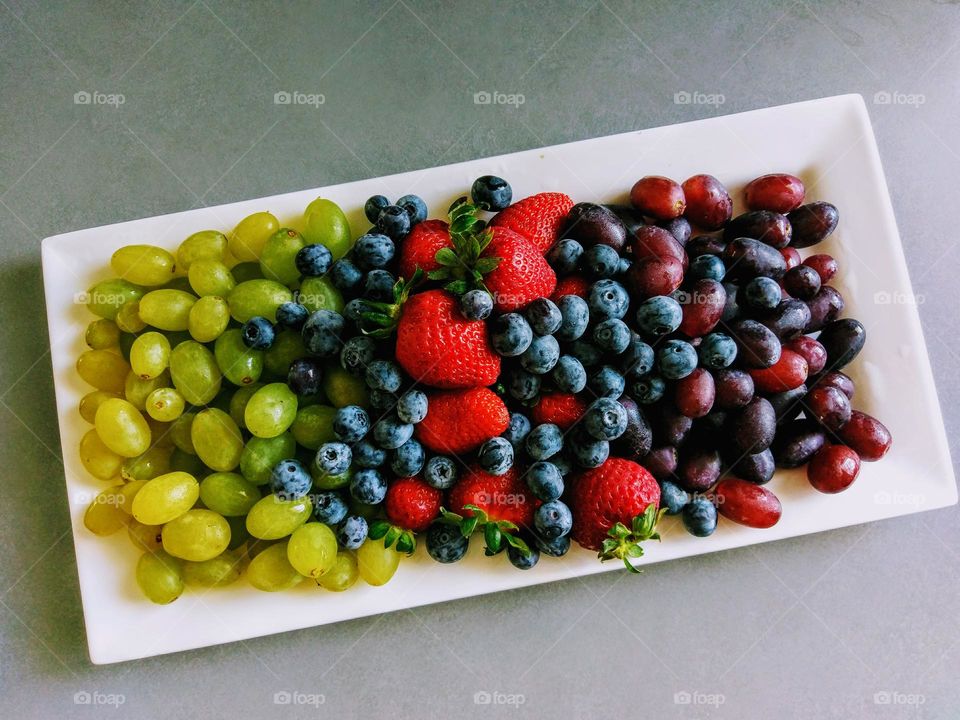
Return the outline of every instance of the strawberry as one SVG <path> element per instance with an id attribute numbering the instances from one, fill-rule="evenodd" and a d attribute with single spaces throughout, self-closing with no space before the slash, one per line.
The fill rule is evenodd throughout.
<path id="1" fill-rule="evenodd" d="M 411 278 L 418 267 L 427 273 L 440 267 L 435 258 L 437 251 L 442 248 L 451 246 L 451 242 L 448 222 L 434 219 L 421 222 L 414 226 L 407 238 L 403 240 L 400 248 L 398 268 L 399 276 L 407 279 Z"/>
<path id="2" fill-rule="evenodd" d="M 483 278 L 494 299 L 495 308 L 502 313 L 511 312 L 521 309 L 537 298 L 548 297 L 554 292 L 557 280 L 554 272 L 539 249 L 521 235 L 505 227 L 493 227 L 492 239 L 482 256 L 500 258 L 499 263 Z"/>
<path id="3" fill-rule="evenodd" d="M 400 528 L 414 532 L 421 532 L 427 529 L 433 520 L 439 516 L 442 497 L 442 491 L 428 485 L 418 478 L 408 477 L 395 479 L 388 488 L 385 500 L 385 507 L 387 518 Z"/>
<path id="4" fill-rule="evenodd" d="M 469 518 L 479 513 L 466 507 L 471 505 L 483 512 L 488 520 L 497 522 L 502 521 L 521 527 L 532 528 L 534 512 L 539 503 L 529 490 L 516 467 L 510 469 L 506 474 L 499 476 L 490 475 L 476 466 L 472 466 L 449 492 L 449 505 L 452 510 Z"/>
<path id="5" fill-rule="evenodd" d="M 511 205 L 496 215 L 490 222 L 491 227 L 506 227 L 525 237 L 535 245 L 541 254 L 545 254 L 559 237 L 561 227 L 574 204 L 570 197 L 563 193 L 543 192 L 523 199 Z"/>
<path id="6" fill-rule="evenodd" d="M 660 538 L 654 527 L 664 511 L 656 511 L 660 500 L 660 488 L 653 476 L 639 464 L 620 458 L 609 458 L 601 466 L 583 472 L 574 483 L 571 495 L 571 509 L 575 518 L 571 535 L 582 547 L 597 551 L 601 560 L 620 558 L 630 570 L 635 570 L 628 559 L 642 555 L 641 541 Z"/>
<path id="7" fill-rule="evenodd" d="M 480 446 L 483 442 L 504 432 L 509 425 L 509 413 L 502 399 L 495 392 L 483 387 L 435 393 L 428 396 L 429 403 L 426 417 L 416 425 L 416 436 L 426 447 L 435 452 L 457 454 L 470 452 Z"/>
<path id="8" fill-rule="evenodd" d="M 576 295 L 586 300 L 591 283 L 581 276 L 575 275 L 571 275 L 559 280 L 554 291 L 550 297 L 555 303 L 562 297 L 566 295 Z"/>
<path id="9" fill-rule="evenodd" d="M 587 409 L 588 405 L 583 399 L 574 394 L 553 392 L 542 394 L 539 401 L 531 410 L 531 416 L 535 424 L 553 423 L 565 431 L 573 426 L 582 416 Z"/>

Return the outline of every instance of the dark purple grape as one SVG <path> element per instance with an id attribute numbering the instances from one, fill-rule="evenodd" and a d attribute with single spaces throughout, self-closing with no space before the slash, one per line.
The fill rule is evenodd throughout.
<path id="1" fill-rule="evenodd" d="M 851 418 L 852 408 L 849 398 L 840 390 L 834 387 L 823 387 L 812 390 L 804 399 L 804 405 L 808 415 L 830 431 L 836 431 L 843 427 Z"/>
<path id="2" fill-rule="evenodd" d="M 627 205 L 609 204 L 604 207 L 614 212 L 625 226 L 630 237 L 634 236 L 639 228 L 646 224 L 642 215 L 637 209 Z"/>
<path id="3" fill-rule="evenodd" d="M 725 226 L 723 236 L 725 240 L 732 241 L 739 238 L 751 238 L 762 242 L 768 246 L 778 249 L 785 247 L 791 242 L 791 226 L 786 215 L 765 210 L 758 210 L 744 213 L 734 218 Z"/>
<path id="4" fill-rule="evenodd" d="M 776 418 L 774 408 L 767 399 L 756 397 L 738 412 L 732 413 L 729 423 L 729 435 L 734 449 L 741 453 L 758 453 L 769 448 L 775 436 L 776 426 Z"/>
<path id="5" fill-rule="evenodd" d="M 799 300 L 790 298 L 781 301 L 777 307 L 758 316 L 758 321 L 767 327 L 781 340 L 787 340 L 802 333 L 811 318 L 811 312 L 807 304 Z"/>
<path id="6" fill-rule="evenodd" d="M 770 277 L 777 280 L 781 278 L 786 271 L 786 261 L 781 253 L 773 247 L 755 239 L 740 237 L 729 242 L 724 251 L 723 259 L 727 269 L 726 278 L 734 282 L 748 280 L 760 276 Z"/>
<path id="7" fill-rule="evenodd" d="M 657 480 L 675 479 L 675 474 L 678 464 L 678 454 L 676 446 L 668 445 L 652 449 L 640 462 Z"/>
<path id="8" fill-rule="evenodd" d="M 810 312 L 810 319 L 802 332 L 809 333 L 818 331 L 827 323 L 837 318 L 843 310 L 845 305 L 842 295 L 832 286 L 824 285 L 814 297 L 806 302 Z"/>
<path id="9" fill-rule="evenodd" d="M 561 237 L 577 240 L 584 248 L 599 244 L 608 245 L 618 252 L 622 251 L 626 243 L 627 237 L 627 229 L 622 220 L 612 211 L 606 207 L 592 203 L 579 203 L 574 205 L 567 217 Z"/>
<path id="10" fill-rule="evenodd" d="M 677 483 L 681 488 L 690 492 L 704 492 L 716 483 L 720 476 L 721 470 L 721 461 L 719 453 L 715 450 L 710 448 L 695 448 L 683 451 L 676 471 Z"/>
<path id="11" fill-rule="evenodd" d="M 791 421 L 778 430 L 772 449 L 777 465 L 786 468 L 795 468 L 806 464 L 812 457 L 826 442 L 826 437 L 822 429 L 810 420 L 803 419 Z"/>
<path id="12" fill-rule="evenodd" d="M 690 238 L 692 230 L 689 221 L 683 217 L 679 217 L 671 220 L 664 221 L 657 223 L 658 226 L 670 232 L 681 245 L 684 247 Z"/>
<path id="13" fill-rule="evenodd" d="M 677 446 L 681 445 L 687 437 L 693 425 L 693 420 L 683 415 L 675 407 L 671 399 L 667 399 L 656 406 L 653 421 L 655 439 L 660 443 Z"/>
<path id="14" fill-rule="evenodd" d="M 685 248 L 689 257 L 695 258 L 701 255 L 709 255 L 722 256 L 727 243 L 720 237 L 712 235 L 699 235 L 689 240 L 686 245 Z"/>
<path id="15" fill-rule="evenodd" d="M 840 370 L 852 361 L 863 348 L 866 338 L 866 332 L 863 324 L 853 318 L 846 318 L 826 323 L 817 339 L 827 352 L 827 362 L 826 367 L 830 370 Z"/>
<path id="16" fill-rule="evenodd" d="M 619 401 L 627 412 L 627 428 L 623 434 L 611 443 L 611 449 L 616 455 L 635 460 L 650 453 L 653 435 L 651 426 L 646 417 L 635 401 L 627 397 L 622 397 Z"/>
<path id="17" fill-rule="evenodd" d="M 799 300 L 811 300 L 819 291 L 822 285 L 820 274 L 812 267 L 802 264 L 788 270 L 783 277 L 783 285 L 789 294 Z"/>
<path id="18" fill-rule="evenodd" d="M 811 389 L 822 387 L 835 387 L 845 394 L 848 398 L 852 400 L 855 392 L 855 385 L 852 379 L 843 373 L 838 371 L 832 371 L 824 374 L 813 384 Z"/>
<path id="19" fill-rule="evenodd" d="M 803 410 L 802 400 L 806 396 L 808 389 L 806 385 L 800 385 L 800 386 L 786 391 L 767 396 L 767 398 L 773 407 L 778 423 L 783 423 L 791 421 L 797 417 Z"/>
<path id="20" fill-rule="evenodd" d="M 752 483 L 761 485 L 770 481 L 774 474 L 776 465 L 773 454 L 769 448 L 759 453 L 751 454 L 741 457 L 732 465 L 731 470 L 735 476 Z"/>
<path id="21" fill-rule="evenodd" d="M 839 221 L 838 209 L 830 203 L 818 201 L 800 207 L 790 212 L 787 217 L 792 228 L 792 237 L 789 242 L 793 247 L 804 248 L 814 245 L 822 241 L 834 231 Z"/>
<path id="22" fill-rule="evenodd" d="M 715 383 L 715 407 L 724 410 L 732 410 L 746 406 L 754 398 L 755 388 L 753 379 L 747 372 L 737 369 L 722 369 L 713 371 Z"/>
<path id="23" fill-rule="evenodd" d="M 769 328 L 757 321 L 746 319 L 734 320 L 728 326 L 730 333 L 738 347 L 738 362 L 749 368 L 762 368 L 771 367 L 779 360 L 781 353 L 781 344 L 778 338 Z"/>

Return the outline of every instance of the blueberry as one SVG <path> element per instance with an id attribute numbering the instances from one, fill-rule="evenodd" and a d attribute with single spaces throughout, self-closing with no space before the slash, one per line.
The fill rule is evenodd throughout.
<path id="1" fill-rule="evenodd" d="M 316 395 L 322 389 L 323 366 L 317 360 L 309 358 L 302 358 L 292 362 L 289 367 L 287 378 L 287 384 L 294 393 L 302 397 Z"/>
<path id="2" fill-rule="evenodd" d="M 670 380 L 679 380 L 691 374 L 697 366 L 698 361 L 697 352 L 691 344 L 681 340 L 669 340 L 662 345 L 658 353 L 658 369 L 663 377 Z"/>
<path id="3" fill-rule="evenodd" d="M 339 475 L 347 471 L 352 461 L 352 452 L 350 447 L 344 443 L 340 442 L 329 442 L 321 445 L 317 452 L 314 460 L 314 464 L 319 471 L 326 475 Z"/>
<path id="4" fill-rule="evenodd" d="M 553 301 L 545 297 L 541 297 L 532 301 L 524 310 L 524 314 L 535 334 L 543 336 L 554 334 L 559 328 L 563 319 L 560 309 Z"/>
<path id="5" fill-rule="evenodd" d="M 777 307 L 782 299 L 782 292 L 778 282 L 768 277 L 756 277 L 748 282 L 742 289 L 742 300 L 744 305 L 756 309 L 771 309 Z M 741 299 L 741 293 L 737 292 L 737 300 Z"/>
<path id="6" fill-rule="evenodd" d="M 523 316 L 517 313 L 509 313 L 497 317 L 490 324 L 490 337 L 493 348 L 500 356 L 513 357 L 520 355 L 529 348 L 533 339 L 533 331 L 529 324 Z"/>
<path id="7" fill-rule="evenodd" d="M 408 194 L 401 197 L 396 204 L 405 210 L 409 217 L 412 226 L 427 219 L 428 209 L 426 204 L 423 199 L 416 195 L 412 194 Z"/>
<path id="8" fill-rule="evenodd" d="M 422 421 L 426 416 L 428 412 L 428 399 L 425 393 L 419 390 L 411 389 L 404 393 L 397 402 L 397 413 L 400 420 L 405 423 L 416 424 Z"/>
<path id="9" fill-rule="evenodd" d="M 418 475 L 423 467 L 425 462 L 425 452 L 423 446 L 416 440 L 411 438 L 404 443 L 394 451 L 391 461 L 391 469 L 396 476 L 401 477 L 412 477 Z"/>
<path id="10" fill-rule="evenodd" d="M 366 368 L 365 379 L 367 386 L 373 390 L 380 390 L 392 393 L 397 392 L 401 386 L 403 381 L 402 373 L 398 364 L 390 360 L 377 359 L 369 363 Z"/>
<path id="11" fill-rule="evenodd" d="M 389 450 L 398 448 L 412 438 L 414 426 L 408 423 L 403 423 L 394 413 L 380 419 L 374 426 L 373 431 L 374 442 L 382 448 Z"/>
<path id="12" fill-rule="evenodd" d="M 361 321 L 363 313 L 368 312 L 367 301 L 359 298 L 354 298 L 346 303 L 342 312 L 345 319 L 350 322 L 357 324 Z"/>
<path id="13" fill-rule="evenodd" d="M 613 440 L 621 436 L 627 430 L 628 418 L 627 411 L 618 401 L 611 398 L 599 398 L 588 408 L 584 415 L 584 427 L 591 436 L 599 440 Z"/>
<path id="14" fill-rule="evenodd" d="M 593 277 L 598 278 L 610 278 L 617 272 L 620 258 L 619 254 L 611 246 L 600 244 L 592 246 L 585 251 L 582 260 L 582 264 L 586 272 Z"/>
<path id="15" fill-rule="evenodd" d="M 616 271 L 616 275 L 624 275 L 629 270 L 633 263 L 630 259 L 625 257 L 621 257 L 618 262 L 617 270 Z"/>
<path id="16" fill-rule="evenodd" d="M 512 189 L 507 181 L 499 177 L 491 175 L 487 175 L 477 178 L 473 183 L 471 189 L 471 196 L 474 203 L 483 210 L 494 211 L 502 210 L 509 206 L 512 200 Z"/>
<path id="17" fill-rule="evenodd" d="M 456 562 L 463 558 L 469 548 L 469 538 L 464 536 L 459 527 L 453 524 L 439 522 L 431 525 L 426 534 L 426 545 L 428 554 L 437 562 L 448 564 Z"/>
<path id="18" fill-rule="evenodd" d="M 728 335 L 718 332 L 714 332 L 703 337 L 697 349 L 700 365 L 710 369 L 722 369 L 730 366 L 736 358 L 737 348 L 735 341 Z"/>
<path id="19" fill-rule="evenodd" d="M 635 401 L 641 404 L 651 404 L 656 402 L 662 398 L 666 390 L 666 384 L 664 380 L 658 376 L 648 375 L 637 380 L 633 385 L 631 389 L 631 395 Z"/>
<path id="20" fill-rule="evenodd" d="M 558 499 L 542 504 L 534 513 L 534 524 L 538 535 L 547 539 L 552 539 L 568 535 L 573 526 L 573 516 L 568 506 Z"/>
<path id="21" fill-rule="evenodd" d="M 580 361 L 585 368 L 591 368 L 600 364 L 603 359 L 603 354 L 601 350 L 591 343 L 584 340 L 576 340 L 569 347 L 569 351 L 571 355 Z"/>
<path id="22" fill-rule="evenodd" d="M 679 515 L 690 500 L 689 494 L 675 484 L 666 480 L 660 481 L 661 495 L 660 506 L 666 509 L 667 515 Z"/>
<path id="23" fill-rule="evenodd" d="M 364 270 L 371 270 L 387 267 L 394 257 L 395 253 L 395 245 L 391 238 L 382 234 L 366 234 L 357 239 L 353 249 L 353 259 L 357 266 Z"/>
<path id="24" fill-rule="evenodd" d="M 552 539 L 545 539 L 538 536 L 536 539 L 537 548 L 544 554 L 553 557 L 562 557 L 568 552 L 571 544 L 571 540 L 569 536 L 563 536 Z"/>
<path id="25" fill-rule="evenodd" d="M 630 343 L 632 334 L 628 326 L 620 319 L 611 318 L 598 323 L 593 329 L 593 339 L 597 346 L 604 350 L 617 354 L 624 352 Z"/>
<path id="26" fill-rule="evenodd" d="M 710 500 L 703 496 L 696 496 L 682 509 L 682 518 L 685 529 L 692 535 L 699 537 L 707 537 L 715 531 L 717 524 L 717 509 Z"/>
<path id="27" fill-rule="evenodd" d="M 316 493 L 312 496 L 313 506 L 313 517 L 319 522 L 329 525 L 334 526 L 341 522 L 346 516 L 348 511 L 348 507 L 346 503 L 339 493 L 331 491 L 324 491 Z"/>
<path id="28" fill-rule="evenodd" d="M 309 316 L 303 327 L 301 335 L 305 347 L 308 353 L 321 357 L 330 357 L 338 354 L 342 344 L 340 338 L 344 328 L 344 320 L 342 316 L 330 310 L 322 309 L 314 312 Z"/>
<path id="29" fill-rule="evenodd" d="M 564 442 L 563 433 L 557 425 L 550 423 L 545 423 L 533 428 L 527 436 L 524 444 L 527 454 L 534 460 L 545 460 L 559 453 L 563 448 Z"/>
<path id="30" fill-rule="evenodd" d="M 532 464 L 528 469 L 525 478 L 527 484 L 534 496 L 543 501 L 547 502 L 559 499 L 564 490 L 564 482 L 561 472 L 553 462 L 538 461 Z"/>
<path id="31" fill-rule="evenodd" d="M 554 335 L 561 341 L 568 342 L 576 340 L 582 336 L 587 329 L 590 319 L 590 309 L 586 300 L 576 295 L 564 295 L 556 302 L 561 314 L 561 323 Z"/>
<path id="32" fill-rule="evenodd" d="M 609 441 L 605 440 L 598 440 L 584 432 L 575 430 L 570 439 L 570 445 L 574 462 L 584 468 L 593 468 L 602 465 L 610 455 Z"/>
<path id="33" fill-rule="evenodd" d="M 339 545 L 346 550 L 357 550 L 366 541 L 368 533 L 368 524 L 365 518 L 359 515 L 349 515 L 342 520 L 337 527 L 336 532 L 336 537 Z"/>
<path id="34" fill-rule="evenodd" d="M 382 210 L 390 205 L 389 199 L 382 195 L 374 195 L 367 200 L 364 205 L 364 213 L 367 219 L 371 223 L 376 223 Z"/>
<path id="35" fill-rule="evenodd" d="M 277 323 L 280 327 L 287 328 L 299 331 L 302 327 L 309 315 L 309 310 L 302 304 L 295 302 L 285 302 L 278 307 L 276 313 Z"/>
<path id="36" fill-rule="evenodd" d="M 467 291 L 460 299 L 460 310 L 464 317 L 469 320 L 484 320 L 490 316 L 493 310 L 493 298 L 487 291 L 478 289 Z"/>
<path id="37" fill-rule="evenodd" d="M 519 367 L 514 367 L 508 371 L 507 378 L 507 391 L 513 398 L 522 402 L 532 400 L 538 396 L 541 388 L 541 380 L 540 376 L 529 372 Z"/>
<path id="38" fill-rule="evenodd" d="M 330 279 L 333 285 L 345 295 L 355 295 L 360 291 L 363 280 L 363 273 L 349 258 L 342 258 L 333 263 L 330 272 Z"/>
<path id="39" fill-rule="evenodd" d="M 719 256 L 705 254 L 696 257 L 689 265 L 688 276 L 693 279 L 711 279 L 718 282 L 722 281 L 726 271 L 725 265 Z"/>
<path id="40" fill-rule="evenodd" d="M 654 296 L 643 301 L 638 307 L 635 315 L 638 330 L 646 336 L 655 338 L 672 333 L 678 329 L 683 318 L 681 305 L 673 298 L 668 296 Z"/>
<path id="41" fill-rule="evenodd" d="M 371 408 L 384 412 L 390 410 L 394 409 L 397 402 L 397 396 L 389 391 L 372 389 L 367 393 Z"/>
<path id="42" fill-rule="evenodd" d="M 587 373 L 581 361 L 572 355 L 562 355 L 551 372 L 551 376 L 558 390 L 567 393 L 578 393 L 585 388 L 587 380 Z"/>
<path id="43" fill-rule="evenodd" d="M 395 241 L 399 241 L 406 237 L 410 230 L 411 226 L 411 222 L 410 217 L 406 210 L 396 205 L 391 205 L 382 209 L 375 223 L 378 231 L 390 237 Z"/>
<path id="44" fill-rule="evenodd" d="M 294 459 L 285 459 L 276 464 L 271 470 L 270 481 L 271 490 L 280 498 L 288 500 L 303 497 L 308 493 L 313 483 L 312 477 L 300 462 Z"/>
<path id="45" fill-rule="evenodd" d="M 257 350 L 264 350 L 268 349 L 272 346 L 275 339 L 275 331 L 273 325 L 266 318 L 258 316 L 253 316 L 241 327 L 241 338 L 244 344 L 249 348 Z"/>
<path id="46" fill-rule="evenodd" d="M 362 407 L 355 405 L 348 405 L 337 409 L 333 419 L 332 428 L 334 433 L 339 440 L 346 443 L 354 443 L 365 437 L 370 428 L 370 420 L 368 414 Z"/>
<path id="47" fill-rule="evenodd" d="M 630 342 L 620 358 L 621 369 L 626 376 L 632 379 L 637 379 L 647 374 L 653 369 L 655 362 L 655 353 L 652 347 L 637 336 L 632 334 Z"/>
<path id="48" fill-rule="evenodd" d="M 630 302 L 630 297 L 624 286 L 615 280 L 606 279 L 595 282 L 590 289 L 587 301 L 592 319 L 599 321 L 612 318 L 622 319 L 627 313 Z"/>
<path id="49" fill-rule="evenodd" d="M 387 270 L 379 269 L 375 269 L 368 272 L 364 281 L 363 294 L 363 298 L 378 302 L 392 302 L 394 298 L 394 286 L 397 281 L 396 277 Z"/>
<path id="50" fill-rule="evenodd" d="M 385 464 L 387 454 L 385 450 L 377 447 L 368 440 L 363 440 L 354 444 L 352 448 L 353 462 L 356 466 L 363 468 L 378 468 Z"/>
<path id="51" fill-rule="evenodd" d="M 442 455 L 437 455 L 428 460 L 424 469 L 423 476 L 425 482 L 432 487 L 443 490 L 450 488 L 455 484 L 458 478 L 458 471 L 456 463 L 450 458 Z"/>
<path id="52" fill-rule="evenodd" d="M 625 379 L 617 370 L 610 366 L 604 365 L 598 370 L 591 374 L 588 380 L 588 386 L 597 397 L 617 398 L 622 395 L 625 389 Z"/>
<path id="53" fill-rule="evenodd" d="M 554 368 L 559 359 L 560 353 L 559 343 L 555 337 L 549 335 L 535 337 L 528 348 L 520 355 L 520 362 L 523 368 L 529 372 L 540 375 L 545 374 Z"/>
<path id="54" fill-rule="evenodd" d="M 317 277 L 325 275 L 331 269 L 333 262 L 332 254 L 328 248 L 321 244 L 310 244 L 301 248 L 297 253 L 295 257 L 295 265 L 300 274 L 307 277 Z"/>
<path id="55" fill-rule="evenodd" d="M 514 457 L 513 445 L 506 439 L 502 437 L 492 437 L 483 443 L 478 451 L 478 464 L 487 474 L 498 476 L 506 474 L 513 467 Z"/>
<path id="56" fill-rule="evenodd" d="M 552 246 L 546 256 L 548 262 L 558 275 L 566 275 L 576 271 L 584 252 L 582 245 L 578 241 L 571 239 L 561 239 Z"/>
<path id="57" fill-rule="evenodd" d="M 505 438 L 513 445 L 515 450 L 520 448 L 531 429 L 531 424 L 529 419 L 523 414 L 516 412 L 511 412 L 508 427 L 501 436 Z"/>
<path id="58" fill-rule="evenodd" d="M 340 361 L 341 367 L 356 376 L 364 376 L 368 365 L 374 360 L 376 349 L 376 343 L 372 337 L 361 335 L 347 339 L 342 348 L 340 354 Z"/>
<path id="59" fill-rule="evenodd" d="M 355 473 L 351 479 L 349 489 L 351 496 L 359 503 L 370 505 L 376 505 L 384 500 L 387 490 L 387 482 L 383 474 L 378 469 L 364 469 Z"/>
<path id="60" fill-rule="evenodd" d="M 507 545 L 507 555 L 511 564 L 518 569 L 523 570 L 527 570 L 532 568 L 538 563 L 540 556 L 540 552 L 536 547 L 529 544 L 526 551 L 521 550 L 510 545 Z"/>

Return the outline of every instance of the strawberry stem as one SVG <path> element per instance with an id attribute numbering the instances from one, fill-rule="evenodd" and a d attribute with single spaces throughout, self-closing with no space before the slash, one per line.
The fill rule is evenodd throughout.
<path id="1" fill-rule="evenodd" d="M 493 233 L 478 216 L 479 208 L 468 201 L 466 197 L 461 197 L 452 204 L 448 212 L 450 220 L 449 228 L 451 247 L 442 248 L 436 252 L 435 260 L 441 266 L 427 274 L 431 280 L 446 281 L 443 288 L 456 295 L 461 295 L 472 289 L 487 290 L 482 277 L 497 267 L 500 261 L 498 257 L 480 257 L 493 239 Z"/>
<path id="2" fill-rule="evenodd" d="M 516 535 L 519 529 L 517 525 L 509 521 L 491 519 L 484 510 L 475 505 L 467 504 L 463 509 L 472 512 L 469 516 L 460 515 L 441 508 L 441 521 L 459 526 L 463 537 L 468 537 L 481 527 L 485 541 L 485 555 L 492 556 L 502 552 L 508 544 L 525 555 L 532 552 L 525 541 Z"/>
<path id="3" fill-rule="evenodd" d="M 650 503 L 643 512 L 633 517 L 630 528 L 618 521 L 608 532 L 608 537 L 604 540 L 598 555 L 601 562 L 615 558 L 622 560 L 627 569 L 638 575 L 641 571 L 630 561 L 643 556 L 644 552 L 641 543 L 648 540 L 661 540 L 656 528 L 666 509 L 657 510 L 656 506 Z"/>
<path id="4" fill-rule="evenodd" d="M 393 286 L 393 302 L 389 303 L 360 300 L 364 309 L 360 316 L 361 331 L 365 334 L 377 338 L 387 338 L 392 334 L 396 327 L 404 304 L 413 290 L 425 280 L 425 274 L 418 267 L 412 276 L 408 281 L 401 277 Z"/>

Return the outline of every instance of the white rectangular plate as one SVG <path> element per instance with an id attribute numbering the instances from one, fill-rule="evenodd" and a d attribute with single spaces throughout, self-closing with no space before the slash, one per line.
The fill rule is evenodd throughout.
<path id="1" fill-rule="evenodd" d="M 321 194 L 347 208 L 355 235 L 367 228 L 360 209 L 368 196 L 379 193 L 394 197 L 411 192 L 421 194 L 435 214 L 468 189 L 475 176 L 494 173 L 511 181 L 516 199 L 544 190 L 566 191 L 577 201 L 625 201 L 630 186 L 640 175 L 659 174 L 682 179 L 699 172 L 715 174 L 738 199 L 743 185 L 755 176 L 780 170 L 797 174 L 806 182 L 809 200 L 826 199 L 840 208 L 841 222 L 834 236 L 811 252 L 830 252 L 843 269 L 836 283 L 847 301 L 845 315 L 858 318 L 867 326 L 868 344 L 849 370 L 857 382 L 856 407 L 884 420 L 896 441 L 884 461 L 864 464 L 859 480 L 845 493 L 831 497 L 812 491 L 801 471 L 779 472 L 769 486 L 783 500 L 783 519 L 771 530 L 754 530 L 724 522 L 712 538 L 693 539 L 668 518 L 662 544 L 651 544 L 643 562 L 656 562 L 801 535 L 951 505 L 957 502 L 957 489 L 930 365 L 875 140 L 861 95 L 846 95 L 510 154 L 503 156 L 100 227 L 46 238 L 41 249 L 58 412 L 89 650 L 93 663 L 111 663 L 243 639 L 619 568 L 617 563 L 600 564 L 593 553 L 577 549 L 561 560 L 546 558 L 530 572 L 518 572 L 506 562 L 485 559 L 476 540 L 466 561 L 450 567 L 434 563 L 421 548 L 415 557 L 403 562 L 394 580 L 379 589 L 360 584 L 340 595 L 319 590 L 306 583 L 294 591 L 267 595 L 245 585 L 207 592 L 190 590 L 170 606 L 154 606 L 143 598 L 134 583 L 135 551 L 124 535 L 100 539 L 83 529 L 82 518 L 86 503 L 103 485 L 85 473 L 77 457 L 78 442 L 87 428 L 76 411 L 81 396 L 88 391 L 73 369 L 83 348 L 83 329 L 91 317 L 74 296 L 108 274 L 110 253 L 125 243 L 151 243 L 173 249 L 190 233 L 210 227 L 226 231 L 250 212 L 268 210 L 292 224 L 309 202 Z"/>

